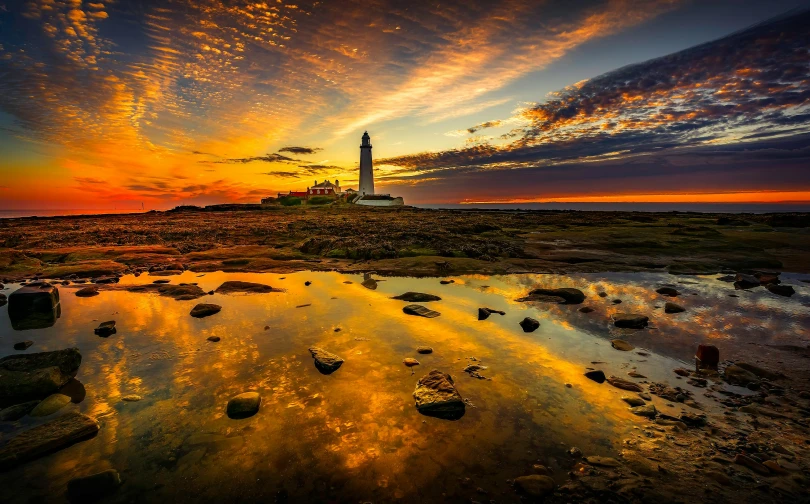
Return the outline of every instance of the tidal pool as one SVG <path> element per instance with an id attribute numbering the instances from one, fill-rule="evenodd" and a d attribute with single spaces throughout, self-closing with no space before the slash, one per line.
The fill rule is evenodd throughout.
<path id="1" fill-rule="evenodd" d="M 76 377 L 86 392 L 51 417 L 0 423 L 0 444 L 28 428 L 73 410 L 98 418 L 101 428 L 95 437 L 0 474 L 1 502 L 64 501 L 68 480 L 114 467 L 124 483 L 106 502 L 196 501 L 337 502 L 519 501 L 508 480 L 531 473 L 533 464 L 549 466 L 561 484 L 572 464 L 568 449 L 576 446 L 586 455 L 616 456 L 623 438 L 648 420 L 631 414 L 620 397 L 629 393 L 585 378 L 588 367 L 626 378 L 629 371 L 703 394 L 673 374 L 674 367 L 692 368 L 696 345 L 707 342 L 718 346 L 722 358 L 744 345 L 807 345 L 810 322 L 810 287 L 791 274 L 781 277 L 798 291 L 789 299 L 764 290 L 741 291 L 713 277 L 679 277 L 661 274 L 458 276 L 445 286 L 436 278 L 379 278 L 375 291 L 362 286 L 362 275 L 304 272 L 285 274 L 184 273 L 172 277 L 124 276 L 116 287 L 89 298 L 75 297 L 76 286 L 60 286 L 61 316 L 51 328 L 15 331 L 4 308 L 0 308 L 0 357 L 16 353 L 13 343 L 33 340 L 27 353 L 78 347 L 84 359 Z M 450 374 L 467 405 L 464 416 L 454 421 L 425 416 L 416 411 L 412 394 L 418 379 L 434 368 Z M 260 294 L 210 295 L 190 302 L 122 290 L 120 286 L 151 283 L 160 277 L 174 284 L 196 282 L 206 292 L 231 279 L 263 283 L 284 291 Z M 536 286 L 580 288 L 588 297 L 581 306 L 527 303 L 515 301 Z M 262 394 L 260 412 L 246 419 L 231 419 L 224 413 L 229 398 L 250 390 Z M 407 315 L 401 309 L 409 303 L 390 298 L 408 291 L 431 293 L 443 299 L 422 304 L 442 314 L 431 319 Z M 330 376 L 319 373 L 307 348 L 315 345 L 341 356 L 346 362 Z M 639 331 L 615 329 L 609 321 L 614 312 L 636 312 L 650 316 L 650 327 Z M 664 314 L 665 298 L 654 291 L 665 284 L 676 285 L 685 314 Z M 188 313 L 200 302 L 222 305 L 220 313 L 199 320 Z M 116 320 L 118 332 L 104 339 L 93 334 L 100 321 Z M 537 331 L 525 334 L 518 323 L 527 315 L 541 322 Z M 461 371 L 471 362 L 487 366 L 479 380 Z M 636 351 L 620 352 L 609 341 L 618 336 L 635 345 Z M 654 397 L 658 410 L 674 414 L 685 408 Z M 505 311 L 479 322 L 479 306 Z M 402 363 L 407 356 L 420 360 L 413 372 Z M 433 347 L 432 355 L 417 354 L 419 344 Z M 131 403 L 121 398 L 135 394 L 143 399 Z M 720 414 L 708 400 L 705 413 Z M 595 309 L 591 314 L 578 312 L 583 305 Z M 2 292 L 9 294 L 19 286 L 11 284 Z"/>

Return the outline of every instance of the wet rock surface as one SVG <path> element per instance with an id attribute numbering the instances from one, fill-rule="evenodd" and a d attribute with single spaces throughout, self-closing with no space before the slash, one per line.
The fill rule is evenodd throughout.
<path id="1" fill-rule="evenodd" d="M 258 283 L 239 281 L 226 281 L 214 291 L 219 294 L 250 293 L 260 293 L 283 292 L 279 289 L 275 289 L 268 285 Z"/>
<path id="2" fill-rule="evenodd" d="M 76 347 L 57 351 L 11 355 L 0 359 L 0 404 L 23 399 L 41 399 L 57 391 L 75 376 L 81 363 L 81 355 Z"/>
<path id="3" fill-rule="evenodd" d="M 528 333 L 533 332 L 540 327 L 540 323 L 535 319 L 529 317 L 525 317 L 519 324 L 524 332 Z"/>
<path id="4" fill-rule="evenodd" d="M 650 319 L 646 316 L 630 313 L 615 313 L 612 318 L 615 326 L 619 328 L 640 329 L 646 328 Z"/>
<path id="5" fill-rule="evenodd" d="M 518 301 L 527 302 L 553 302 L 565 304 L 581 304 L 586 298 L 585 294 L 577 288 L 555 288 L 551 289 L 545 288 L 536 288 L 529 292 L 525 297 L 518 299 Z"/>
<path id="6" fill-rule="evenodd" d="M 323 374 L 330 374 L 338 370 L 345 361 L 337 355 L 317 347 L 312 347 L 308 349 L 314 359 L 315 367 Z"/>
<path id="7" fill-rule="evenodd" d="M 393 299 L 416 303 L 423 302 L 439 301 L 442 299 L 440 297 L 435 295 L 417 292 L 406 292 L 406 293 L 396 296 L 391 299 Z"/>
<path id="8" fill-rule="evenodd" d="M 56 287 L 45 282 L 33 282 L 14 291 L 8 298 L 8 313 L 12 326 L 16 330 L 42 329 L 53 326 L 61 314 L 59 291 Z"/>
<path id="9" fill-rule="evenodd" d="M 422 414 L 439 418 L 453 420 L 459 419 L 464 415 L 466 406 L 460 394 L 457 390 L 451 376 L 438 370 L 433 370 L 418 380 L 413 396 L 417 410 Z"/>
<path id="10" fill-rule="evenodd" d="M 195 305 L 192 309 L 190 313 L 191 316 L 197 318 L 202 318 L 210 316 L 220 312 L 222 308 L 221 306 L 216 304 L 211 304 L 202 303 Z"/>
<path id="11" fill-rule="evenodd" d="M 199 286 L 188 284 L 154 284 L 150 284 L 129 286 L 125 289 L 130 292 L 138 292 L 155 293 L 163 297 L 168 297 L 180 301 L 192 300 L 208 295 Z"/>
<path id="12" fill-rule="evenodd" d="M 420 305 L 412 304 L 413 305 L 408 305 L 403 308 L 403 312 L 409 315 L 419 316 L 427 318 L 434 318 L 440 316 L 440 313 L 436 311 L 428 309 L 428 308 Z"/>
<path id="13" fill-rule="evenodd" d="M 255 392 L 245 392 L 230 399 L 226 408 L 227 417 L 234 419 L 241 419 L 250 417 L 256 414 L 259 410 L 261 402 L 261 397 L 259 393 Z"/>
<path id="14" fill-rule="evenodd" d="M 80 413 L 69 413 L 43 424 L 19 433 L 0 448 L 0 471 L 9 470 L 21 464 L 66 447 L 96 435 L 100 427 L 96 420 Z"/>

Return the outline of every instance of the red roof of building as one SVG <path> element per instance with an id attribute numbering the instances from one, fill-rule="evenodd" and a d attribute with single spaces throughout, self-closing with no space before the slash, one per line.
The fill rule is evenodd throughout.
<path id="1" fill-rule="evenodd" d="M 289 196 L 297 197 L 302 198 L 306 198 L 309 194 L 305 191 L 290 191 Z"/>

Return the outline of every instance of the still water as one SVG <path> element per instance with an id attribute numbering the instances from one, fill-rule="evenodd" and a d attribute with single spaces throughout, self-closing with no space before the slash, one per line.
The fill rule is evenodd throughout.
<path id="1" fill-rule="evenodd" d="M 0 357 L 12 354 L 15 341 L 33 340 L 30 352 L 79 347 L 83 358 L 77 377 L 87 391 L 84 399 L 57 412 L 53 417 L 75 410 L 97 418 L 102 426 L 96 437 L 0 474 L 1 502 L 63 501 L 68 480 L 115 467 L 124 482 L 109 502 L 197 501 L 340 502 L 518 501 L 507 480 L 530 473 L 533 463 L 550 466 L 561 483 L 571 465 L 567 450 L 575 445 L 587 455 L 615 456 L 625 435 L 647 421 L 630 413 L 620 397 L 629 393 L 583 377 L 588 367 L 626 378 L 629 370 L 703 394 L 675 378 L 672 368 L 690 366 L 698 342 L 718 345 L 722 359 L 745 345 L 807 344 L 806 328 L 810 325 L 810 286 L 787 274 L 781 277 L 798 291 L 792 298 L 777 297 L 764 289 L 741 291 L 712 277 L 679 277 L 655 274 L 460 276 L 447 286 L 435 278 L 380 278 L 376 291 L 361 287 L 362 276 L 333 273 L 257 274 L 187 273 L 169 278 L 172 283 L 196 282 L 207 292 L 227 280 L 257 281 L 285 291 L 265 294 L 212 295 L 188 302 L 151 295 L 110 289 L 93 298 L 76 298 L 74 286 L 60 287 L 62 314 L 53 328 L 13 331 L 5 307 L 0 309 Z M 467 403 L 466 414 L 456 422 L 423 416 L 415 409 L 412 395 L 417 379 L 434 368 L 451 374 Z M 581 288 L 588 298 L 583 305 L 526 304 L 515 300 L 536 286 Z M 443 300 L 423 304 L 442 314 L 430 320 L 402 313 L 406 302 L 390 299 L 409 290 L 439 295 Z M 260 392 L 262 409 L 249 419 L 233 420 L 224 414 L 228 399 L 245 391 Z M 307 349 L 317 345 L 346 359 L 342 367 L 332 375 L 319 374 Z M 650 328 L 634 332 L 612 328 L 608 316 L 619 311 L 650 315 Z M 654 289 L 672 283 L 683 293 L 677 300 L 688 312 L 674 315 L 663 314 L 664 299 Z M 17 422 L 0 424 L 0 443 L 43 420 L 26 417 Z M 200 320 L 188 315 L 199 302 L 220 304 L 222 312 Z M 93 334 L 100 321 L 116 320 L 117 333 L 105 339 Z M 525 334 L 518 324 L 526 315 L 541 321 L 539 330 Z M 461 372 L 471 361 L 487 366 L 479 380 Z M 637 351 L 621 352 L 611 348 L 610 338 L 630 340 Z M 478 322 L 479 306 L 507 312 Z M 156 278 L 124 276 L 119 285 L 151 283 Z M 658 410 L 674 414 L 681 410 L 654 398 Z M 401 361 L 408 356 L 420 360 L 414 375 Z M 418 345 L 432 346 L 432 355 L 416 354 Z M 132 393 L 143 397 L 138 403 L 121 400 Z M 581 305 L 596 309 L 590 314 L 579 313 Z M 7 295 L 18 286 L 6 285 Z"/>

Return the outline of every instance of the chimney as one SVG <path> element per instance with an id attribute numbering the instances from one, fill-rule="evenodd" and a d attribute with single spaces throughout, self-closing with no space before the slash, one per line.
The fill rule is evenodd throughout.
<path id="1" fill-rule="evenodd" d="M 339 186 L 339 181 L 337 178 L 335 181 L 335 185 L 338 186 Z"/>

